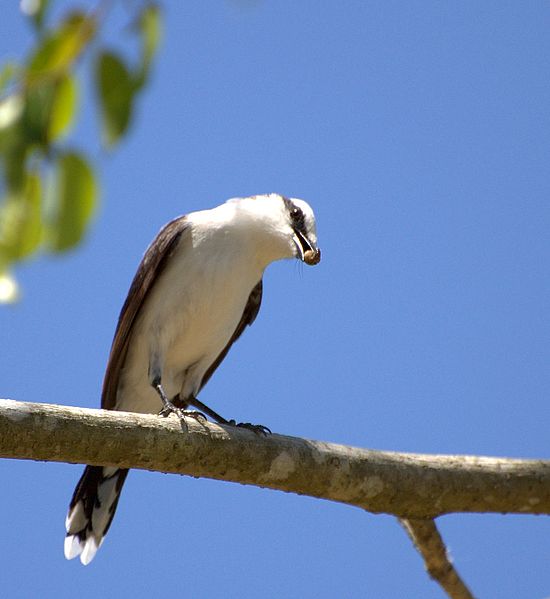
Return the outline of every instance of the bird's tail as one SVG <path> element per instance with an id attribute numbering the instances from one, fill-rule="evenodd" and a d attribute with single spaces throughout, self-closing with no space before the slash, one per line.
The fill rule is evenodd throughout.
<path id="1" fill-rule="evenodd" d="M 100 546 L 112 522 L 124 482 L 128 473 L 128 469 L 120 469 L 113 467 L 87 466 L 75 489 L 70 505 L 66 521 L 67 534 L 65 539 L 64 550 L 66 559 L 72 559 L 80 555 L 81 564 L 87 565 L 92 560 Z"/>

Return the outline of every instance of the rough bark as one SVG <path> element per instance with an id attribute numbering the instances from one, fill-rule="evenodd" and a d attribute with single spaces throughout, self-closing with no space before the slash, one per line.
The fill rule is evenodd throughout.
<path id="1" fill-rule="evenodd" d="M 431 519 L 450 512 L 486 512 L 536 514 L 550 514 L 550 461 L 464 456 L 427 455 L 375 451 L 279 435 L 262 436 L 246 430 L 188 420 L 188 431 L 184 432 L 175 415 L 166 419 L 156 416 L 0 400 L 0 457 L 117 466 L 183 474 L 248 484 L 350 504 L 375 513 L 385 513 L 408 519 Z"/>
<path id="2" fill-rule="evenodd" d="M 266 437 L 247 430 L 187 419 L 185 426 L 174 416 L 165 419 L 158 416 L 4 400 L 0 400 L 0 457 L 114 466 L 176 473 L 248 484 L 345 503 L 376 513 L 387 513 L 398 517 L 424 560 L 428 573 L 452 599 L 469 599 L 473 596 L 450 561 L 434 520 L 438 516 L 453 512 L 488 512 L 534 514 L 550 514 L 550 461 L 467 456 L 431 455 L 376 451 L 274 434 Z"/>

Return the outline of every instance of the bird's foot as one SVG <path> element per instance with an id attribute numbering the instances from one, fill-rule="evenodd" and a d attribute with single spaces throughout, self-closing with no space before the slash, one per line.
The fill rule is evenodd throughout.
<path id="1" fill-rule="evenodd" d="M 167 417 L 173 413 L 178 417 L 183 424 L 185 424 L 185 418 L 186 416 L 194 419 L 201 424 L 203 424 L 207 422 L 206 416 L 202 412 L 194 410 L 185 410 L 181 408 L 175 406 L 172 402 L 168 401 L 159 413 L 159 415 L 163 417 Z"/>
<path id="2" fill-rule="evenodd" d="M 245 422 L 238 423 L 233 419 L 228 421 L 229 425 L 250 430 L 258 435 L 262 435 L 266 436 L 273 433 L 268 427 L 261 425 L 249 423 L 243 423 Z"/>
<path id="3" fill-rule="evenodd" d="M 207 422 L 207 418 L 202 412 L 194 410 L 180 410 L 182 414 L 185 418 L 185 416 L 192 418 L 198 422 L 198 423 L 203 425 Z"/>

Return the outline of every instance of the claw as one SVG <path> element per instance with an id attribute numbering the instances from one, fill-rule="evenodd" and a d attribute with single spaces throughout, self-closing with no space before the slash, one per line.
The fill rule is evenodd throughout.
<path id="1" fill-rule="evenodd" d="M 176 415 L 181 420 L 183 417 L 183 410 L 177 407 L 171 402 L 167 401 L 159 413 L 159 416 L 164 417 L 169 417 L 172 413 Z"/>
<path id="2" fill-rule="evenodd" d="M 162 417 L 167 417 L 173 413 L 178 417 L 183 424 L 185 424 L 185 417 L 189 417 L 194 419 L 201 424 L 207 423 L 207 418 L 202 412 L 193 410 L 184 410 L 175 406 L 172 402 L 168 402 L 161 410 L 158 415 Z"/>
<path id="3" fill-rule="evenodd" d="M 268 427 L 262 425 L 242 422 L 238 423 L 233 419 L 227 423 L 233 426 L 250 430 L 256 434 L 266 436 L 273 433 Z"/>
<path id="4" fill-rule="evenodd" d="M 159 411 L 158 415 L 165 418 L 174 413 L 179 416 L 178 411 L 179 413 L 179 409 L 172 405 L 172 407 L 166 405 Z"/>
<path id="5" fill-rule="evenodd" d="M 186 416 L 194 419 L 198 422 L 203 425 L 207 422 L 207 418 L 206 417 L 202 412 L 194 410 L 183 410 L 182 412 L 183 416 Z"/>

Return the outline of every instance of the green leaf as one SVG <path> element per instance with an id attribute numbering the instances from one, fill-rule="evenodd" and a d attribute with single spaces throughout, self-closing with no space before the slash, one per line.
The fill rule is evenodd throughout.
<path id="1" fill-rule="evenodd" d="M 59 157 L 56 167 L 55 197 L 56 203 L 54 217 L 49 227 L 49 243 L 52 249 L 57 252 L 65 251 L 78 243 L 81 239 L 94 212 L 96 203 L 97 187 L 92 169 L 81 155 L 74 152 L 67 152 Z"/>
<path id="2" fill-rule="evenodd" d="M 25 107 L 23 115 L 23 137 L 26 144 L 37 144 L 47 150 L 52 141 L 57 139 L 67 132 L 73 120 L 76 108 L 78 87 L 75 79 L 67 75 L 52 79 L 46 79 L 35 83 L 27 89 Z"/>
<path id="3" fill-rule="evenodd" d="M 34 252 L 40 243 L 42 234 L 41 207 L 41 182 L 39 176 L 34 173 L 28 173 L 26 177 L 24 186 L 20 193 L 9 195 L 0 211 L 0 263 L 7 263 L 25 258 Z"/>
<path id="4" fill-rule="evenodd" d="M 134 93 L 135 89 L 132 76 L 128 69 L 119 57 L 111 52 L 105 51 L 99 54 L 96 65 L 96 83 L 102 115 L 103 131 L 104 142 L 108 145 L 114 145 L 127 130 L 132 113 Z"/>
<path id="5" fill-rule="evenodd" d="M 51 79 L 47 79 L 37 83 L 27 89 L 24 113 L 23 114 L 23 126 L 24 140 L 26 144 L 30 145 L 34 143 L 44 146 L 49 145 L 49 134 L 52 111 L 56 96 L 57 82 Z"/>
<path id="6" fill-rule="evenodd" d="M 77 103 L 78 91 L 78 86 L 76 80 L 72 77 L 67 75 L 59 80 L 56 87 L 49 117 L 48 130 L 48 139 L 52 141 L 60 137 L 67 132 L 74 118 Z"/>
<path id="7" fill-rule="evenodd" d="M 28 62 L 28 66 L 26 75 L 27 83 L 31 84 L 45 77 L 55 77 L 66 72 L 72 65 L 95 33 L 96 23 L 92 16 L 87 16 L 83 13 L 74 12 L 65 19 L 58 29 L 47 35 L 33 54 Z"/>
<path id="8" fill-rule="evenodd" d="M 15 64 L 11 62 L 5 63 L 0 71 L 0 92 L 3 92 L 14 76 L 17 68 Z"/>
<path id="9" fill-rule="evenodd" d="M 17 138 L 16 132 L 8 141 L 4 153 L 4 163 L 6 184 L 8 189 L 11 193 L 17 194 L 21 193 L 24 188 L 26 174 L 25 169 L 26 165 L 27 151 L 26 145 Z"/>
<path id="10" fill-rule="evenodd" d="M 162 36 L 162 24 L 160 8 L 156 3 L 150 3 L 143 9 L 138 18 L 137 24 L 137 28 L 141 36 L 141 64 L 136 79 L 136 86 L 141 88 L 147 79 L 152 61 L 156 52 Z"/>

